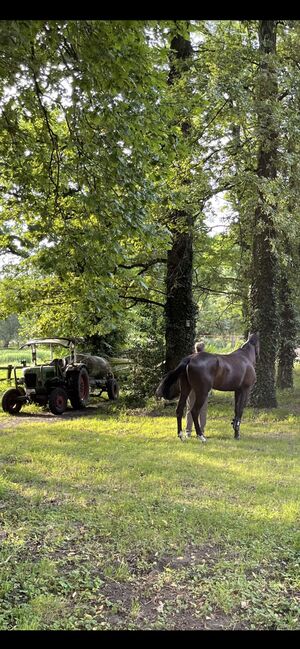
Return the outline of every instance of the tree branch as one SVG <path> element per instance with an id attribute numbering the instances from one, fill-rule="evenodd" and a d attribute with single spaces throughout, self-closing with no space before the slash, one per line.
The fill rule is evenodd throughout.
<path id="1" fill-rule="evenodd" d="M 163 307 L 164 309 L 165 305 L 165 304 L 152 300 L 145 298 L 137 296 L 119 295 L 119 297 L 127 300 L 131 300 L 135 303 L 131 306 L 133 306 L 139 302 L 141 303 L 152 304 Z"/>
<path id="2" fill-rule="evenodd" d="M 32 43 L 31 50 L 31 57 L 32 63 L 31 70 L 33 77 L 36 94 L 39 106 L 44 118 L 46 125 L 52 144 L 52 149 L 50 157 L 49 174 L 50 180 L 55 188 L 55 205 L 57 206 L 58 197 L 59 191 L 59 185 L 60 163 L 58 149 L 58 140 L 56 135 L 51 126 L 50 119 L 47 111 L 42 101 L 43 93 L 39 85 L 34 65 L 35 61 L 35 55 L 34 46 Z M 52 169 L 52 161 L 54 157 L 56 158 L 57 170 L 57 179 L 55 180 L 53 176 Z"/>
<path id="3" fill-rule="evenodd" d="M 138 262 L 131 264 L 118 264 L 115 269 L 115 273 L 116 272 L 118 268 L 130 269 L 137 268 L 142 268 L 142 270 L 137 274 L 140 275 L 156 264 L 159 263 L 166 263 L 168 259 L 164 258 L 158 258 L 153 260 L 147 263 L 139 262 Z"/>
<path id="4" fill-rule="evenodd" d="M 227 98 L 223 103 L 221 107 L 219 108 L 215 114 L 206 125 L 204 129 L 200 135 L 198 137 L 197 135 L 197 140 L 202 137 L 208 128 L 215 120 L 225 107 L 229 101 L 229 98 Z"/>
<path id="5" fill-rule="evenodd" d="M 195 284 L 195 289 L 199 289 L 206 293 L 222 294 L 227 295 L 234 295 L 238 297 L 241 295 L 238 292 L 234 291 L 225 291 L 212 289 L 199 284 Z"/>

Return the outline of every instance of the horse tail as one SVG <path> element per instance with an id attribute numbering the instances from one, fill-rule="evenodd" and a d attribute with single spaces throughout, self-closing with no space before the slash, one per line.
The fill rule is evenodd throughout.
<path id="1" fill-rule="evenodd" d="M 179 395 L 180 389 L 171 391 L 171 389 L 180 377 L 185 371 L 190 361 L 190 356 L 185 358 L 184 358 L 174 370 L 172 370 L 163 378 L 156 391 L 156 397 L 160 398 L 171 399 L 176 397 Z"/>

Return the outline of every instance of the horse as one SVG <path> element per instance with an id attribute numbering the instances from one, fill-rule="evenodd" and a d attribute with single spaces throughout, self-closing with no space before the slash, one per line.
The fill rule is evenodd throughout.
<path id="1" fill-rule="evenodd" d="M 203 442 L 207 441 L 201 430 L 198 419 L 200 410 L 206 399 L 211 389 L 235 392 L 235 410 L 234 417 L 231 423 L 234 430 L 234 436 L 235 440 L 240 440 L 240 427 L 243 411 L 245 407 L 252 387 L 256 381 L 255 365 L 260 353 L 259 333 L 249 334 L 248 340 L 239 348 L 228 354 L 207 353 L 203 351 L 191 354 L 183 359 L 175 369 L 170 371 L 161 381 L 155 393 L 157 398 L 171 399 L 178 395 L 178 380 L 180 387 L 180 396 L 176 411 L 177 421 L 177 435 L 183 442 L 182 421 L 183 412 L 186 400 L 192 388 L 195 392 L 196 398 L 191 412 L 196 430 L 197 438 Z"/>

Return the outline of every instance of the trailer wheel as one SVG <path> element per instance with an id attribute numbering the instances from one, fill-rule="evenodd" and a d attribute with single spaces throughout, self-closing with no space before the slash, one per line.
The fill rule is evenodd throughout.
<path id="1" fill-rule="evenodd" d="M 66 410 L 67 406 L 67 393 L 61 388 L 56 388 L 49 394 L 49 408 L 52 413 L 57 415 L 61 415 Z"/>
<path id="2" fill-rule="evenodd" d="M 116 379 L 108 379 L 107 382 L 107 393 L 110 401 L 111 400 L 117 400 L 119 395 L 119 387 L 117 382 Z"/>
<path id="3" fill-rule="evenodd" d="M 23 389 L 10 388 L 3 394 L 2 401 L 2 405 L 3 411 L 7 412 L 12 415 L 18 414 L 20 412 L 22 405 L 22 401 L 18 401 L 18 397 L 23 396 L 25 393 Z"/>
<path id="4" fill-rule="evenodd" d="M 78 371 L 76 370 L 72 371 L 69 375 L 69 398 L 73 409 L 81 409 L 85 408 L 88 402 L 90 391 L 89 375 L 85 367 L 81 367 Z"/>

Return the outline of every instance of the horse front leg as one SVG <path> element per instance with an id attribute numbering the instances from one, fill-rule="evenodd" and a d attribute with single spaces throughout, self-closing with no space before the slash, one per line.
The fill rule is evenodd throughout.
<path id="1" fill-rule="evenodd" d="M 235 415 L 231 423 L 233 427 L 234 431 L 234 438 L 236 439 L 240 439 L 240 415 L 239 417 L 240 409 L 240 403 L 242 396 L 242 392 L 240 389 L 235 391 Z"/>
<path id="2" fill-rule="evenodd" d="M 240 426 L 243 412 L 247 402 L 250 391 L 250 388 L 246 387 L 248 388 L 241 389 L 235 392 L 235 416 L 232 423 L 234 430 L 234 438 L 238 440 L 240 439 Z"/>

